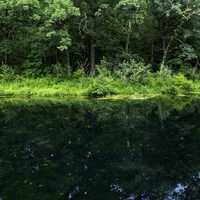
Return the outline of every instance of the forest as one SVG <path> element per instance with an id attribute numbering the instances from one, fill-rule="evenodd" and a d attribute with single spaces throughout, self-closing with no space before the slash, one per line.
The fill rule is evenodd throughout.
<path id="1" fill-rule="evenodd" d="M 189 200 L 200 200 L 200 61 L 200 0 L 0 0 L 0 200 Z"/>
<path id="2" fill-rule="evenodd" d="M 154 95 L 159 93 L 172 95 L 183 94 L 199 94 L 200 88 L 200 0 L 81 0 L 0 0 L 0 94 L 18 94 L 48 96 L 82 95 L 97 96 L 103 96 L 115 94 L 127 95 L 134 94 Z"/>

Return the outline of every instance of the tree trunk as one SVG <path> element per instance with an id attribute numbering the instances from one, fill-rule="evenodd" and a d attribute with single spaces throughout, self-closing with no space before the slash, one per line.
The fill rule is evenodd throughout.
<path id="1" fill-rule="evenodd" d="M 173 35 L 171 36 L 167 45 L 166 46 L 166 42 L 167 41 L 163 40 L 163 56 L 161 66 L 161 70 L 164 69 L 168 55 L 169 52 L 172 44 L 174 40 L 175 40 L 178 33 L 179 27 L 180 29 L 183 25 L 185 21 L 182 21 L 177 27 L 174 31 Z"/>
<path id="2" fill-rule="evenodd" d="M 56 48 L 55 53 L 55 63 L 58 64 L 58 52 Z"/>
<path id="3" fill-rule="evenodd" d="M 168 55 L 168 53 L 170 49 L 172 43 L 175 38 L 175 35 L 171 36 L 171 37 L 167 45 L 166 46 L 166 42 L 167 41 L 163 40 L 163 56 L 160 70 L 162 71 L 165 67 L 166 62 Z"/>
<path id="4" fill-rule="evenodd" d="M 7 61 L 8 59 L 7 50 L 5 53 L 4 60 L 3 64 L 7 65 Z"/>
<path id="5" fill-rule="evenodd" d="M 70 61 L 70 57 L 69 50 L 67 50 L 66 53 L 66 57 L 67 71 L 67 75 L 70 76 L 71 76 L 71 70 Z"/>
<path id="6" fill-rule="evenodd" d="M 95 75 L 95 63 L 96 65 L 95 60 L 95 55 L 96 57 L 95 52 L 95 43 L 94 45 L 93 41 L 91 41 L 90 48 L 90 73 L 92 76 Z"/>
<path id="7" fill-rule="evenodd" d="M 126 41 L 125 51 L 128 55 L 129 51 L 130 39 L 131 35 L 132 25 L 130 21 L 128 23 L 128 31 Z"/>
<path id="8" fill-rule="evenodd" d="M 154 62 L 154 41 L 151 46 L 151 63 L 153 66 Z"/>

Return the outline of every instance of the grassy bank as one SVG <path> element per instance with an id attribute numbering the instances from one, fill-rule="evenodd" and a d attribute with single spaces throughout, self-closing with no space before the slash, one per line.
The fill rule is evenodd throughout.
<path id="1" fill-rule="evenodd" d="M 86 77 L 86 76 L 75 78 L 58 78 L 50 76 L 35 78 L 19 76 L 13 77 L 1 78 L 0 83 L 0 95 L 3 96 L 7 95 L 14 96 L 29 96 L 52 97 L 78 96 L 103 97 L 113 95 L 133 96 L 140 97 L 144 97 L 159 95 L 163 94 L 172 95 L 182 95 L 199 94 L 200 90 L 200 80 L 188 80 L 184 75 L 180 74 L 168 76 L 162 74 L 156 73 L 158 74 L 149 74 L 147 80 L 143 83 L 135 83 L 127 81 L 114 77 L 110 76 L 106 76 Z"/>
<path id="2" fill-rule="evenodd" d="M 42 96 L 40 97 L 47 96 L 49 97 L 54 96 L 104 96 L 113 94 L 128 95 L 135 94 L 139 92 L 143 93 L 138 87 L 124 82 L 116 79 L 110 79 L 105 77 L 105 78 L 101 80 L 98 78 L 84 77 L 77 79 L 61 79 L 53 77 L 34 78 L 30 78 L 18 77 L 17 79 L 11 80 L 0 80 L 0 95 L 7 95 L 20 96 L 18 95 L 27 96 Z"/>

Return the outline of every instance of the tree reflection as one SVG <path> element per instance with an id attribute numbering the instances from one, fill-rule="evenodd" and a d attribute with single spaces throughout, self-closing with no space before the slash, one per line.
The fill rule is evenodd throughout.
<path id="1" fill-rule="evenodd" d="M 200 110 L 200 101 L 179 99 L 178 104 L 160 99 L 155 100 L 118 102 L 100 101 L 65 103 L 40 102 L 35 103 L 29 102 L 22 104 L 8 102 L 0 104 L 0 196 L 4 200 L 16 199 L 23 200 L 48 200 L 52 199 L 93 200 L 115 200 L 119 199 L 140 200 L 198 200 L 200 192 L 200 181 L 197 175 L 200 169 L 200 126 L 199 122 Z"/>

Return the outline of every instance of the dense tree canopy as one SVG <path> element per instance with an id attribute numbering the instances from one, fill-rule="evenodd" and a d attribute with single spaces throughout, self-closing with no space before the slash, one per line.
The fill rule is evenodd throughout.
<path id="1" fill-rule="evenodd" d="M 112 70 L 116 68 L 120 62 L 132 58 L 138 57 L 146 63 L 151 64 L 152 69 L 156 70 L 163 66 L 169 66 L 176 70 L 180 68 L 183 64 L 192 67 L 198 68 L 199 64 L 200 48 L 199 49 L 200 37 L 200 0 L 99 0 L 95 1 L 89 0 L 50 0 L 46 1 L 38 0 L 0 0 L 0 61 L 2 65 L 9 65 L 19 71 L 29 68 L 33 70 L 49 68 L 53 65 L 60 65 L 66 69 L 69 74 L 73 71 L 79 68 L 84 69 L 86 73 L 94 74 L 96 70 L 95 68 L 103 59 L 111 63 Z"/>

